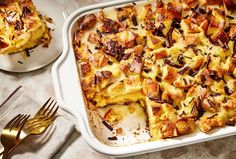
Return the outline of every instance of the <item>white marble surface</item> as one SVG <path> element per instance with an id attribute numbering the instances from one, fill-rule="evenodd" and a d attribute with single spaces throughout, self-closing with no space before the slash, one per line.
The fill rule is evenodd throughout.
<path id="1" fill-rule="evenodd" d="M 178 148 L 153 153 L 130 157 L 125 159 L 174 159 L 172 158 L 181 159 L 187 159 L 191 158 L 196 159 L 211 159 L 215 158 L 230 159 L 236 159 L 236 136 L 232 136 L 225 138 L 216 140 Z M 43 103 L 49 96 L 54 97 L 54 92 L 51 77 L 50 71 L 52 65 L 34 72 L 22 74 L 17 74 L 0 71 L 0 102 L 12 91 L 18 86 L 22 85 L 29 90 L 28 95 L 34 97 L 36 101 Z M 65 159 L 108 159 L 109 157 L 98 153 L 92 150 L 86 143 L 78 131 L 75 130 L 71 135 L 71 136 L 62 148 L 58 152 L 54 157 L 56 159 L 62 158 Z M 80 7 L 101 2 L 105 0 L 58 0 L 58 2 L 62 4 L 69 14 Z M 68 114 L 64 113 L 65 116 L 73 122 L 75 121 Z"/>

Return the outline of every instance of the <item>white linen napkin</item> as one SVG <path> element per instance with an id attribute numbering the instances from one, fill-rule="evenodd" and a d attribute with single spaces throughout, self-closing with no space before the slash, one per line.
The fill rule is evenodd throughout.
<path id="1" fill-rule="evenodd" d="M 68 138 L 71 133 L 74 129 L 74 125 L 69 121 L 60 115 L 60 109 L 59 109 L 57 118 L 54 123 L 46 132 L 41 135 L 34 136 L 30 136 L 23 141 L 11 154 L 11 159 L 24 159 L 28 158 L 33 159 L 47 159 L 52 158 L 55 154 L 65 142 Z M 30 114 L 32 118 L 34 115 L 44 103 L 39 103 L 32 98 L 26 96 L 23 88 L 19 88 L 19 90 L 13 95 L 11 97 L 6 103 L 1 106 L 0 102 L 0 131 L 2 131 L 3 127 L 14 117 L 19 114 Z M 2 149 L 2 145 L 0 143 L 0 149 Z"/>

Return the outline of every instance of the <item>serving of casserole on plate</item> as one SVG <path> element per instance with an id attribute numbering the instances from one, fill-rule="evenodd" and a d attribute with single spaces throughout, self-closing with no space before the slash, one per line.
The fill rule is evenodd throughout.
<path id="1" fill-rule="evenodd" d="M 45 20 L 39 13 L 31 0 L 16 1 L 8 0 L 2 0 L 0 3 L 0 17 L 1 21 L 0 30 L 1 30 L 0 35 L 0 54 L 3 54 L 19 52 L 24 50 L 33 48 L 37 46 L 43 42 L 45 47 L 49 45 L 50 41 L 50 33 Z"/>
<path id="2" fill-rule="evenodd" d="M 82 135 L 93 148 L 103 153 L 115 156 L 123 156 L 159 150 L 185 145 L 231 135 L 236 133 L 234 125 L 236 120 L 236 35 L 236 24 L 235 13 L 236 5 L 234 1 L 208 0 L 193 1 L 189 0 L 179 1 L 158 0 L 150 2 L 145 1 L 125 4 L 112 2 L 82 9 L 71 15 L 64 28 L 64 48 L 63 55 L 56 63 L 53 68 L 53 76 L 57 97 L 60 102 L 67 105 L 66 109 L 77 117 Z M 129 129 L 136 130 L 130 137 Z M 76 74 L 76 64 L 80 75 Z M 64 72 L 70 67 L 70 72 Z"/>
<path id="3" fill-rule="evenodd" d="M 65 10 L 55 1 L 26 0 L 1 0 L 0 3 L 0 69 L 3 70 L 13 72 L 26 72 L 35 70 L 47 65 L 56 59 L 61 53 L 61 34 L 62 26 L 64 22 L 66 15 Z"/>

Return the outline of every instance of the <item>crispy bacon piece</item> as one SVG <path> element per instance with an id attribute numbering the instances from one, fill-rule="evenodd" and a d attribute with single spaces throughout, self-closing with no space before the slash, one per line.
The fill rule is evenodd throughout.
<path id="1" fill-rule="evenodd" d="M 78 22 L 79 30 L 83 31 L 89 29 L 90 29 L 95 26 L 95 25 L 97 21 L 97 19 L 95 15 L 94 14 L 90 14 L 85 16 L 84 16 L 81 18 L 80 18 Z"/>

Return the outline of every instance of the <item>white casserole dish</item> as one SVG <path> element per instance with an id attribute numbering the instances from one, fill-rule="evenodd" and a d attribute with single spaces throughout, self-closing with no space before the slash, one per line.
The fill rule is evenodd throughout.
<path id="1" fill-rule="evenodd" d="M 92 129 L 88 114 L 86 110 L 86 106 L 83 98 L 83 94 L 81 89 L 80 82 L 73 49 L 72 44 L 72 40 L 73 30 L 75 26 L 78 19 L 82 16 L 90 12 L 93 12 L 101 8 L 111 7 L 128 3 L 133 1 L 122 0 L 124 1 L 115 1 L 86 7 L 79 9 L 69 16 L 64 26 L 63 33 L 63 52 L 59 59 L 57 60 L 52 69 L 52 76 L 57 100 L 64 110 L 68 112 L 74 116 L 77 120 L 79 125 L 81 134 L 90 146 L 95 150 L 99 152 L 110 156 L 119 157 L 129 156 L 134 155 L 167 149 L 196 143 L 211 140 L 228 136 L 235 135 L 236 133 L 236 127 L 231 127 L 227 126 L 223 128 L 215 129 L 209 133 L 196 132 L 191 134 L 175 138 L 169 139 L 150 142 L 144 142 L 136 144 L 130 144 L 122 145 L 121 143 L 119 144 L 123 146 L 112 146 L 111 144 L 101 141 L 101 139 L 98 139 L 96 132 Z"/>

